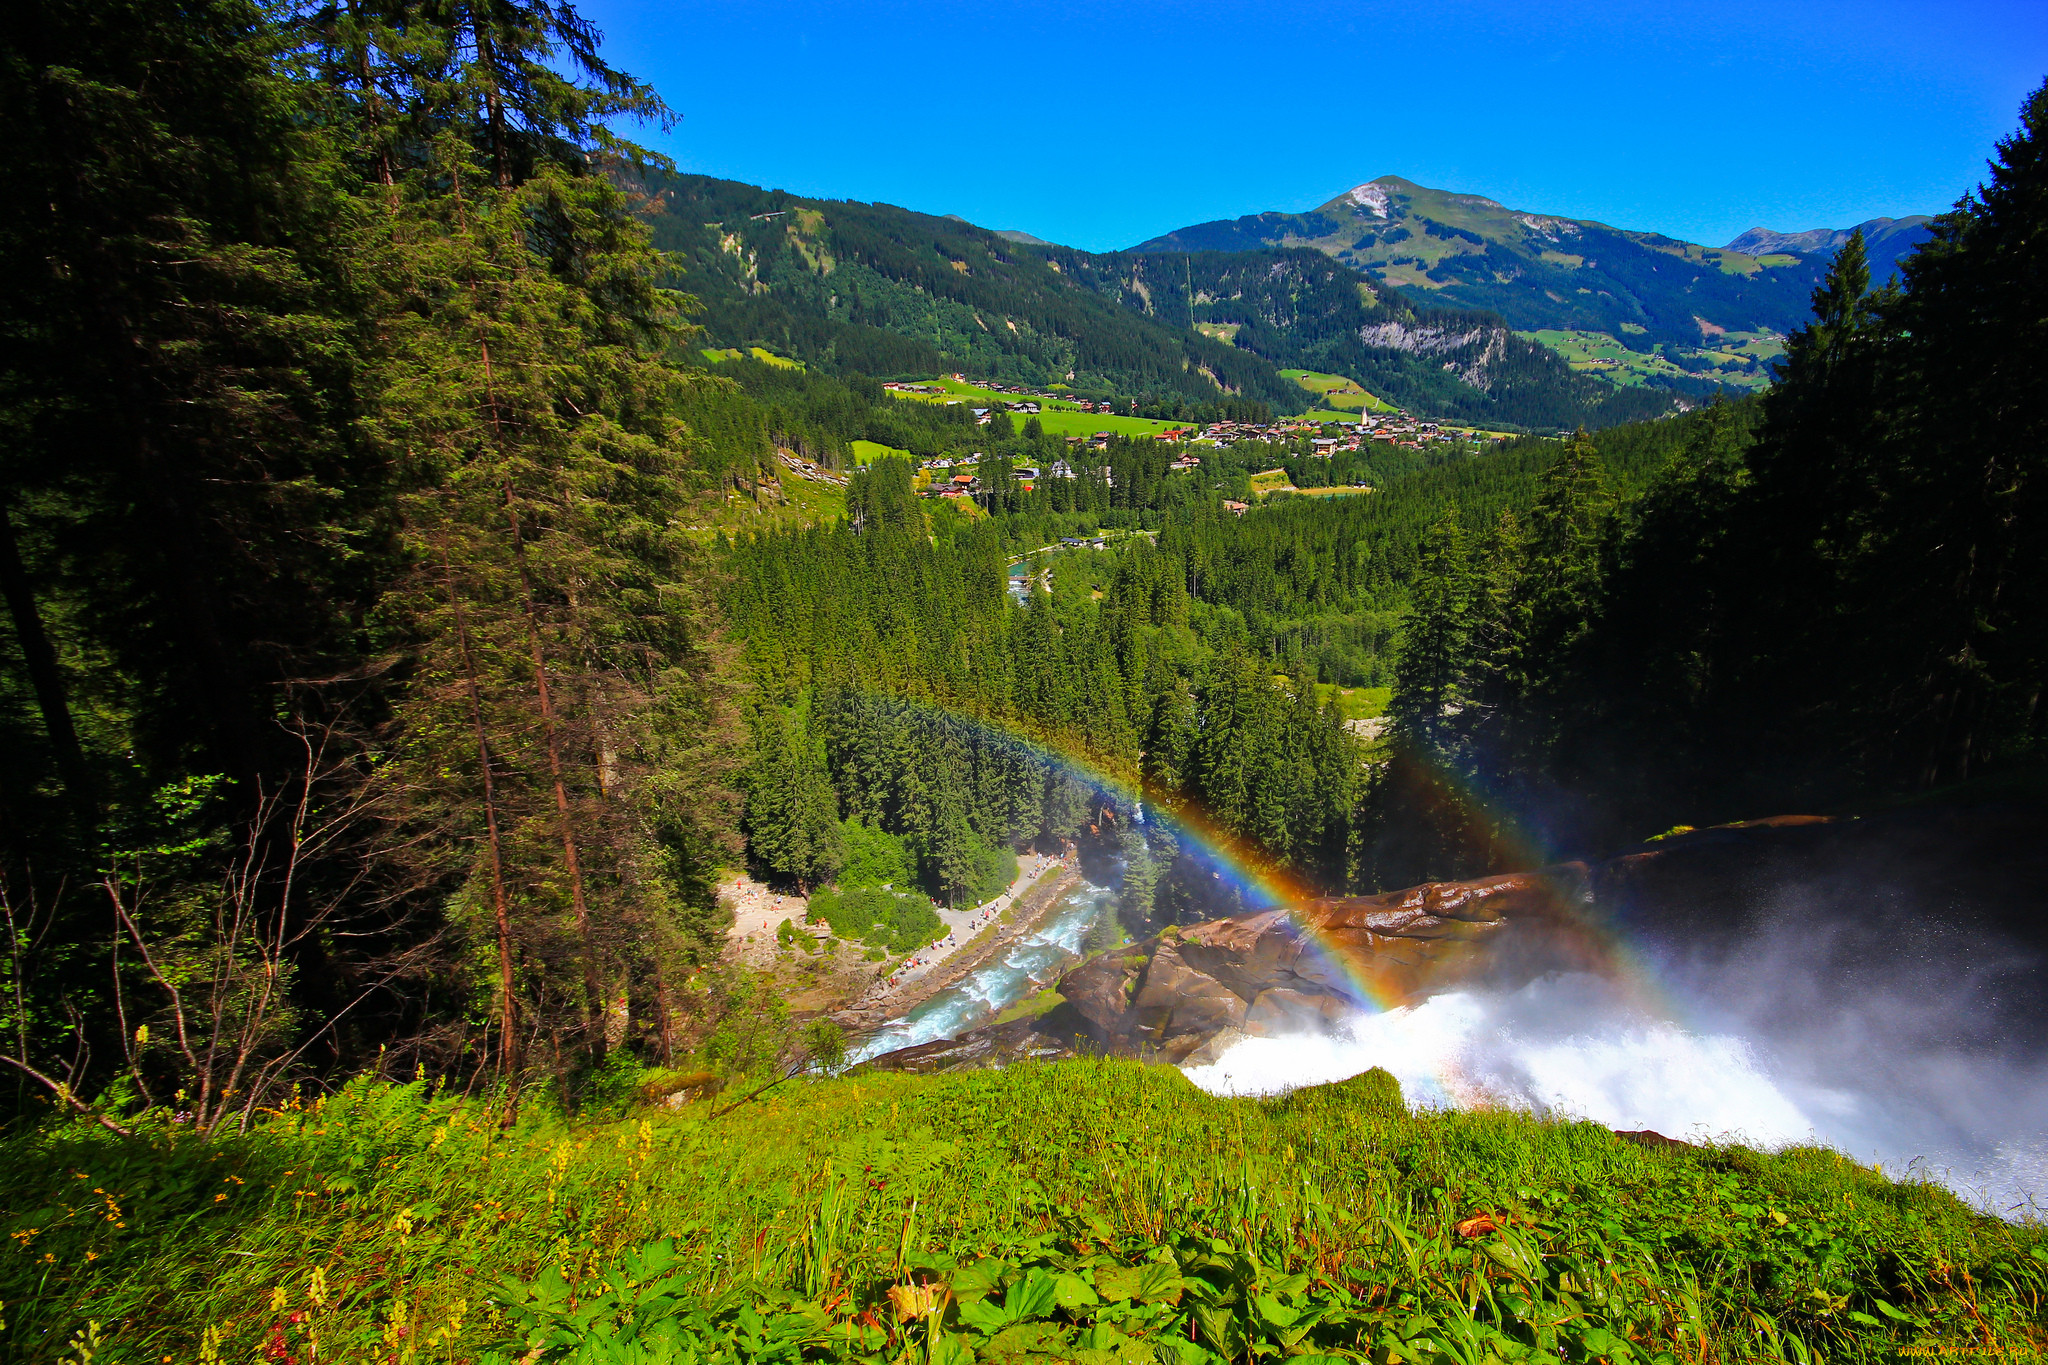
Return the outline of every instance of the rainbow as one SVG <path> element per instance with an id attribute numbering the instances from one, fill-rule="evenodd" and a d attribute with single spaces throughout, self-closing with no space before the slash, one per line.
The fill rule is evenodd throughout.
<path id="1" fill-rule="evenodd" d="M 1098 791 L 1126 813 L 1122 817 L 1167 828 L 1183 856 L 1209 872 L 1248 912 L 1287 911 L 1298 936 L 1325 969 L 1325 979 L 1344 981 L 1352 998 L 1369 1011 L 1378 1014 L 1412 1003 L 1350 952 L 1342 951 L 1318 923 L 1292 910 L 1323 898 L 1323 893 L 1296 880 L 1252 845 L 1228 832 L 1197 806 L 1184 801 L 1168 805 L 1147 801 L 1144 793 L 1086 753 L 1052 745 L 1014 725 L 922 701 L 917 705 L 1005 744 L 1015 745 L 1041 765 Z M 1405 771 L 1411 786 L 1406 799 L 1450 807 L 1474 835 L 1474 851 L 1492 865 L 1531 868 L 1545 862 L 1535 842 L 1467 781 L 1437 764 L 1409 763 Z M 1612 973 L 1646 1009 L 1670 1019 L 1677 1016 L 1646 965 L 1609 927 L 1580 919 L 1577 927 L 1600 948 Z M 1434 1074 L 1446 1094 L 1462 1107 L 1483 1107 L 1489 1102 L 1484 1090 L 1448 1063 Z"/>

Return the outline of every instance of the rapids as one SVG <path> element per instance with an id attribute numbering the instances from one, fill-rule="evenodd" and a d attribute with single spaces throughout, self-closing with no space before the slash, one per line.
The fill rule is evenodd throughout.
<path id="1" fill-rule="evenodd" d="M 999 957 L 981 966 L 952 986 L 940 990 L 898 1018 L 886 1022 L 848 1048 L 848 1066 L 897 1049 L 950 1038 L 987 1023 L 1014 1004 L 1055 981 L 1080 955 L 1089 930 L 1107 910 L 1116 893 L 1103 887 L 1085 884 L 1064 896 L 1056 909 Z"/>

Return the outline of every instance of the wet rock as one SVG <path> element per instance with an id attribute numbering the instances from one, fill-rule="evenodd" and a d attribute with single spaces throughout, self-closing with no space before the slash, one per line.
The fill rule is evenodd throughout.
<path id="1" fill-rule="evenodd" d="M 1689 1151 L 1696 1149 L 1694 1144 L 1665 1136 L 1653 1130 L 1615 1130 L 1614 1135 L 1619 1140 L 1646 1148 Z"/>
<path id="2" fill-rule="evenodd" d="M 916 1074 L 994 1068 L 1029 1059 L 1058 1060 L 1076 1055 L 1071 1043 L 1039 1030 L 1031 1020 L 1022 1020 L 972 1031 L 956 1039 L 944 1039 L 901 1049 L 874 1057 L 855 1070 L 895 1071 Z"/>
<path id="3" fill-rule="evenodd" d="M 1234 1028 L 1223 1028 L 1205 1039 L 1193 1040 L 1196 1045 L 1177 1060 L 1177 1064 L 1187 1066 L 1211 1065 L 1218 1061 L 1235 1045 L 1250 1036 L 1241 1030 Z"/>
<path id="4" fill-rule="evenodd" d="M 1171 1036 L 1193 1033 L 1207 1035 L 1223 1030 L 1235 1030 L 1246 1024 L 1247 999 L 1223 983 L 1188 966 L 1174 943 L 1158 943 L 1145 969 L 1142 986 L 1133 1002 L 1137 1031 L 1160 1042 Z"/>
<path id="5" fill-rule="evenodd" d="M 1113 1036 L 1127 1031 L 1133 985 L 1137 974 L 1137 966 L 1116 955 L 1103 955 L 1088 960 L 1068 971 L 1061 979 L 1057 989 L 1069 1008 L 1084 1020 L 1090 1032 L 1097 1036 Z"/>
<path id="6" fill-rule="evenodd" d="M 1335 1032 L 1344 1020 L 1356 1014 L 1358 1006 L 1352 999 L 1323 991 L 1276 987 L 1261 992 L 1243 1016 L 1243 1029 L 1248 1035 L 1271 1037 L 1310 1034 L 1329 1034 Z"/>

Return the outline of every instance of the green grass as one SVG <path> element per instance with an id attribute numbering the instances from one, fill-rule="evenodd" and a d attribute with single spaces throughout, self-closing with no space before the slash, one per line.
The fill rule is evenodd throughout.
<path id="1" fill-rule="evenodd" d="M 910 458 L 910 451 L 862 439 L 857 439 L 848 443 L 856 465 L 866 465 L 885 458 Z"/>
<path id="2" fill-rule="evenodd" d="M 1062 437 L 1078 435 L 1084 437 L 1105 431 L 1124 436 L 1157 436 L 1169 430 L 1192 431 L 1192 424 L 1105 414 L 1047 410 L 1037 416 L 1045 432 Z M 1028 418 L 1018 418 L 1019 426 Z"/>
<path id="3" fill-rule="evenodd" d="M 158 1120 L 132 1139 L 66 1122 L 5 1138 L 7 1247 L 0 1260 L 9 1359 L 123 1362 L 278 1359 L 393 1362 L 971 1361 L 1206 1362 L 1267 1359 L 1662 1365 L 1777 1359 L 1857 1365 L 1943 1348 L 2028 1360 L 2048 1341 L 2045 1233 L 1976 1215 L 1939 1187 L 1894 1182 L 1828 1151 L 1644 1150 L 1593 1124 L 1539 1121 L 1513 1112 L 1408 1113 L 1373 1076 L 1269 1101 L 1211 1099 L 1168 1068 L 1100 1059 L 925 1078 L 886 1074 L 787 1084 L 721 1118 L 707 1101 L 572 1122 L 531 1103 L 509 1131 L 489 1107 L 410 1086 L 360 1082 L 326 1101 L 260 1118 L 251 1133 L 209 1141 Z"/>
<path id="4" fill-rule="evenodd" d="M 705 348 L 701 353 L 707 360 L 716 363 L 726 360 L 745 358 L 749 357 L 774 367 L 801 370 L 806 367 L 802 361 L 779 356 L 759 346 L 749 348 L 744 352 L 739 348 Z"/>
<path id="5" fill-rule="evenodd" d="M 1663 355 L 1631 350 L 1606 333 L 1568 330 L 1541 330 L 1516 334 L 1557 352 L 1574 370 L 1595 373 L 1618 385 L 1640 386 L 1651 380 L 1688 376 L 1709 379 L 1749 389 L 1761 389 L 1770 383 L 1767 369 L 1741 366 L 1742 359 L 1766 361 L 1782 354 L 1782 345 L 1776 337 L 1760 333 L 1725 333 L 1713 338 L 1713 344 L 1687 349 L 1688 357 L 1708 360 L 1718 367 L 1714 371 L 1688 372 Z"/>
<path id="6" fill-rule="evenodd" d="M 822 524 L 845 516 L 847 491 L 844 487 L 801 478 L 785 469 L 780 480 L 784 502 L 763 501 L 759 506 L 747 493 L 732 494 L 711 506 L 703 524 L 692 533 L 697 540 L 709 541 L 719 532 L 759 532 Z"/>
<path id="7" fill-rule="evenodd" d="M 1393 407 L 1367 391 L 1354 380 L 1344 375 L 1290 369 L 1280 371 L 1282 376 L 1292 380 L 1303 388 L 1322 397 L 1329 408 L 1344 411 L 1394 411 Z"/>
<path id="8" fill-rule="evenodd" d="M 1044 410 L 1037 416 L 1044 432 L 1062 437 L 1076 435 L 1086 436 L 1105 431 L 1124 436 L 1155 436 L 1171 429 L 1188 429 L 1189 424 L 1082 411 L 1058 400 L 1038 400 Z M 943 390 L 941 395 L 908 394 L 892 391 L 894 398 L 940 404 L 952 400 L 975 406 L 986 406 L 995 401 L 1012 402 L 1023 401 L 1020 395 L 996 393 L 973 383 L 941 378 L 916 381 Z M 1030 419 L 1026 414 L 1011 414 L 1019 428 Z"/>
<path id="9" fill-rule="evenodd" d="M 1344 688 L 1331 684 L 1317 684 L 1317 703 L 1326 705 L 1333 694 L 1337 698 L 1339 714 L 1344 720 L 1371 719 L 1384 715 L 1391 699 L 1391 688 Z"/>
<path id="10" fill-rule="evenodd" d="M 1006 1024 L 1021 1019 L 1037 1019 L 1052 1011 L 1065 1001 L 1065 997 L 1055 988 L 1050 987 L 1011 1006 L 991 1021 L 992 1025 Z"/>

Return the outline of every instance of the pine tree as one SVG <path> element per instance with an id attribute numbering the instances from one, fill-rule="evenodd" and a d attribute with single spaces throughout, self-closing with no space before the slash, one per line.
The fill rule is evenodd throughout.
<path id="1" fill-rule="evenodd" d="M 1424 755 L 1446 752 L 1450 741 L 1448 721 L 1462 702 L 1464 681 L 1469 675 L 1471 584 L 1463 533 L 1453 513 L 1446 513 L 1431 527 L 1419 550 L 1409 610 L 1405 618 L 1389 711 L 1397 741 Z"/>
<path id="2" fill-rule="evenodd" d="M 686 435 L 672 419 L 679 383 L 659 355 L 675 334 L 674 305 L 654 285 L 663 268 L 627 197 L 589 158 L 612 138 L 591 123 L 602 112 L 659 112 L 638 96 L 567 82 L 546 64 L 557 50 L 603 86 L 572 12 L 464 9 L 417 41 L 415 56 L 436 70 L 415 92 L 412 118 L 425 135 L 391 185 L 371 191 L 359 242 L 379 323 L 367 370 L 369 430 L 393 456 L 403 484 L 399 538 L 416 568 L 387 598 L 382 616 L 431 682 L 399 701 L 386 779 L 396 796 L 395 851 L 438 850 L 416 874 L 458 876 L 462 847 L 488 844 L 494 909 L 482 920 L 497 943 L 500 1040 L 521 1026 L 502 975 L 512 960 L 525 1006 L 595 1059 L 618 1033 L 621 1004 L 680 973 L 649 956 L 657 950 L 698 951 L 713 905 L 708 872 L 722 838 L 708 811 L 725 801 L 717 774 L 728 762 L 700 741 L 730 733 L 712 677 L 718 663 L 688 544 L 676 533 Z"/>
<path id="3" fill-rule="evenodd" d="M 1891 458 L 1879 479 L 1880 509 L 1872 519 L 1888 544 L 1881 560 L 1858 572 L 1854 592 L 1870 609 L 1897 686 L 1884 712 L 1891 733 L 1887 767 L 1925 785 L 1969 777 L 1990 756 L 2039 739 L 2043 720 L 2039 700 L 2048 660 L 2048 471 L 2048 380 L 2038 362 L 2048 328 L 2048 82 L 2022 105 L 2019 130 L 1999 143 L 1987 183 L 1934 225 L 1934 239 L 1906 261 L 1904 291 L 1878 295 L 1871 305 L 1885 325 L 1884 389 L 1893 422 L 1882 434 Z M 1903 601 L 1910 609 L 1886 617 L 1885 607 Z"/>

